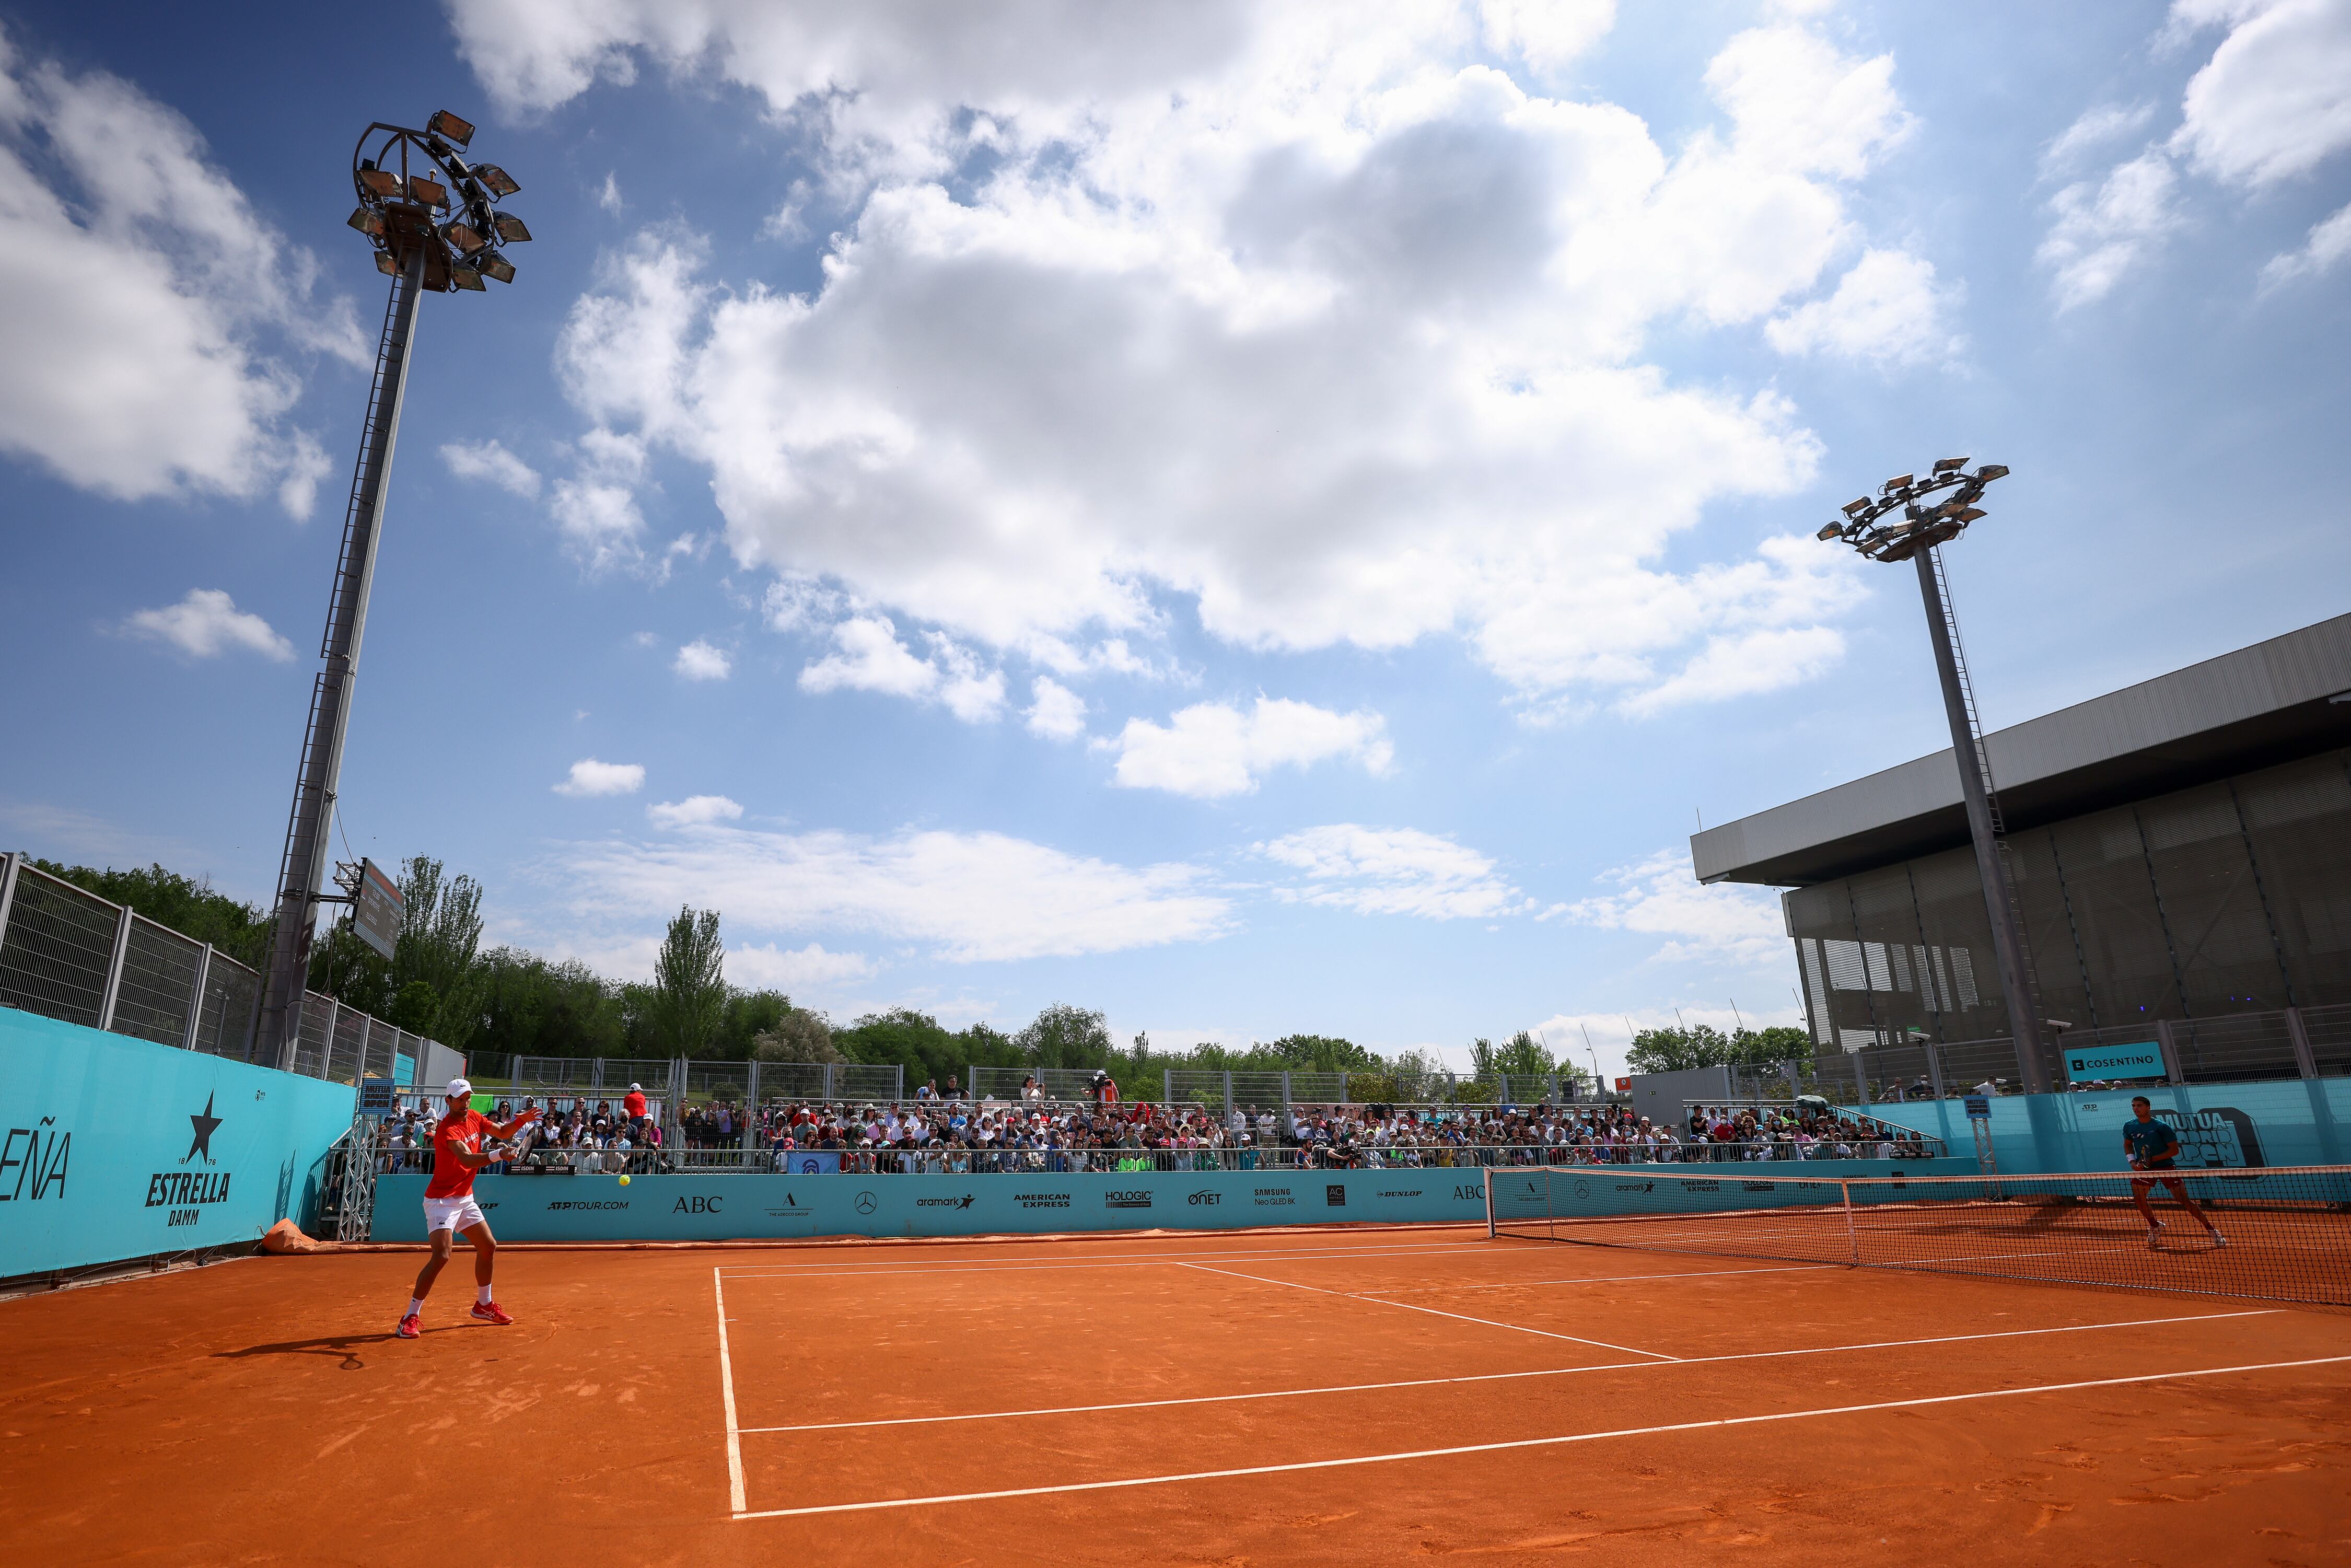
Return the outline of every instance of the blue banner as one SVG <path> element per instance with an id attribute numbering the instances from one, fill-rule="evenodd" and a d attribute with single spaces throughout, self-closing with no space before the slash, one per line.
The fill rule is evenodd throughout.
<path id="1" fill-rule="evenodd" d="M 614 1176 L 516 1175 L 477 1177 L 475 1190 L 496 1235 L 504 1240 L 742 1239 L 849 1236 L 938 1236 L 1166 1228 L 1205 1230 L 1286 1224 L 1484 1220 L 1486 1169 L 1467 1166 L 1343 1171 L 1168 1172 L 953 1176 L 697 1175 L 636 1176 L 624 1187 Z M 1798 1165 L 1558 1167 L 1601 1181 L 1689 1177 L 1738 1195 L 1741 1177 L 1753 1173 L 1816 1176 L 1888 1176 L 1895 1168 L 1883 1162 L 1821 1161 Z M 374 1205 L 375 1240 L 422 1241 L 423 1175 L 380 1177 Z M 1912 1174 L 1973 1174 L 1972 1159 L 1904 1163 Z"/>
<path id="2" fill-rule="evenodd" d="M 2076 1082 L 2105 1080 L 2163 1078 L 2168 1076 L 2159 1043 L 2153 1040 L 2130 1044 L 2062 1048 L 2068 1078 Z"/>
<path id="3" fill-rule="evenodd" d="M 352 1122 L 353 1089 L 0 1008 L 0 1276 L 44 1271 L 256 1239 L 280 1218 L 305 1218 L 314 1207 L 328 1149 Z"/>

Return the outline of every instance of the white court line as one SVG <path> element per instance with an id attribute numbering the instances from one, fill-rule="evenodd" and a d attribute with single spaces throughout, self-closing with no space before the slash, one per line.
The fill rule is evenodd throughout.
<path id="1" fill-rule="evenodd" d="M 1653 1356 L 1664 1362 L 1680 1361 L 1680 1357 L 1600 1341 L 1460 1314 L 1373 1296 L 1361 1296 L 1290 1281 L 1247 1274 L 1196 1263 L 1182 1263 L 1177 1266 L 1252 1281 L 1280 1286 L 1351 1300 L 1359 1300 L 1450 1319 L 1501 1328 L 1546 1338 L 1592 1345 L 1634 1354 Z"/>
<path id="2" fill-rule="evenodd" d="M 1078 1259 L 1036 1263 L 995 1263 L 984 1259 L 952 1259 L 941 1263 L 911 1260 L 898 1264 L 883 1263 L 869 1269 L 845 1269 L 828 1264 L 814 1264 L 774 1271 L 732 1270 L 731 1277 L 744 1279 L 824 1277 L 842 1274 L 956 1273 L 1143 1266 L 1199 1258 L 1276 1260 L 1315 1257 L 1388 1257 L 1441 1255 L 1480 1255 L 1488 1239 L 1480 1234 L 1473 1243 L 1388 1248 L 1249 1249 L 1152 1254 L 1107 1254 L 1099 1259 Z"/>
<path id="3" fill-rule="evenodd" d="M 1364 1384 L 1072 1406 L 742 1428 L 747 1434 L 778 1433 L 962 1422 L 1028 1416 L 1109 1412 L 1204 1404 L 1242 1402 L 1290 1397 L 1564 1376 L 1605 1371 L 1654 1369 L 1667 1364 L 1693 1366 L 1735 1362 L 1950 1343 L 2275 1314 L 2280 1309 L 2262 1309 L 2097 1323 L 2062 1325 L 2032 1329 L 1684 1358 L 1672 1364 L 1649 1361 Z"/>
<path id="4" fill-rule="evenodd" d="M 2076 1390 L 2351 1363 L 2351 1354 L 2321 1358 L 2188 1370 L 1957 1394 L 1631 1428 L 1317 1460 L 1096 1481 L 734 1513 L 736 1521 L 862 1511 L 1080 1492 L 1343 1468 L 1651 1436 Z"/>
<path id="5" fill-rule="evenodd" d="M 1839 1263 L 1822 1263 L 1759 1268 L 1699 1270 L 1680 1270 L 1666 1273 L 1627 1276 L 1594 1276 L 1559 1280 L 1451 1282 L 1352 1292 L 1367 1300 L 1412 1291 L 1429 1291 L 1476 1289 L 1510 1289 L 1549 1285 L 1572 1285 L 1730 1276 L 1790 1271 L 1819 1271 L 1846 1269 L 1850 1266 Z"/>
<path id="6" fill-rule="evenodd" d="M 714 1291 L 716 1300 L 731 1502 L 738 1518 L 747 1503 L 735 1396 L 732 1386 L 731 1364 L 720 1270 L 714 1266 Z"/>

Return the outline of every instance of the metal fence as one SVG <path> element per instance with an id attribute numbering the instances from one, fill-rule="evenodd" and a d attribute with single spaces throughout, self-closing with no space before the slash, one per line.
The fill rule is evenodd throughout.
<path id="1" fill-rule="evenodd" d="M 2091 1056 L 2080 1073 L 2069 1070 L 2069 1056 L 2118 1046 L 2152 1045 L 2160 1052 L 2164 1082 L 2179 1084 L 2351 1075 L 2351 1004 L 2264 1010 L 2191 1019 L 2154 1019 L 2129 1026 L 2069 1030 L 2052 1047 L 2053 1082 L 2059 1092 L 2077 1091 L 2105 1081 Z M 1963 1096 L 1988 1083 L 1999 1093 L 2021 1092 L 2015 1044 L 2008 1036 L 1977 1040 L 1938 1042 L 1920 1038 L 1773 1063 L 1734 1066 L 1734 1098 L 1742 1103 L 1795 1093 L 1818 1094 L 1835 1104 L 1865 1106 Z"/>
<path id="2" fill-rule="evenodd" d="M 1388 1068 L 1351 1071 L 1271 1071 L 1164 1069 L 1154 1078 L 1118 1081 L 1123 1098 L 1222 1107 L 1360 1103 L 1596 1103 L 1601 1097 L 1566 1074 L 1492 1074 L 1483 1078 L 1467 1077 L 1448 1071 Z M 974 1097 L 1018 1098 L 1032 1077 L 1049 1100 L 1085 1100 L 1089 1095 L 1093 1069 L 973 1066 L 967 1082 Z"/>
<path id="3" fill-rule="evenodd" d="M 894 1101 L 905 1099 L 904 1066 L 841 1062 L 830 1064 L 753 1061 L 696 1061 L 684 1059 L 554 1058 L 478 1052 L 470 1060 L 472 1080 L 484 1089 L 511 1089 L 518 1092 L 572 1092 L 599 1096 L 622 1094 L 632 1082 L 643 1084 L 648 1094 L 658 1089 L 680 1100 L 765 1103 L 775 1100 Z"/>
<path id="4" fill-rule="evenodd" d="M 203 944 L 36 868 L 21 854 L 0 855 L 0 1005 L 165 1045 L 250 1061 L 261 988 L 258 973 Z M 421 1062 L 427 1041 L 317 993 L 307 993 L 292 1070 L 306 1075 L 350 1083 L 361 1076 L 392 1076 L 398 1055 Z"/>

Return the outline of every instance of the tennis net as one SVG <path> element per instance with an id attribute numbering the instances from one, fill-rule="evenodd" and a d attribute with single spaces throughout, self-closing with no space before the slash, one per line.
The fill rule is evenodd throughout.
<path id="1" fill-rule="evenodd" d="M 2193 1293 L 2351 1308 L 2351 1166 L 2143 1173 L 1837 1178 L 1573 1167 L 1490 1170 L 1486 1182 L 1489 1235 L 1587 1245 Z M 2142 1196 L 2161 1228 L 2151 1234 L 2135 1199 Z"/>

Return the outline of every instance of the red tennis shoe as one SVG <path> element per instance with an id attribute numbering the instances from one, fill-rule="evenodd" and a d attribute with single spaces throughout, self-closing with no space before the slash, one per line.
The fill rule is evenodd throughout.
<path id="1" fill-rule="evenodd" d="M 471 1309 L 471 1315 L 475 1319 L 501 1326 L 511 1324 L 515 1320 L 494 1301 L 486 1303 L 477 1301 Z"/>
<path id="2" fill-rule="evenodd" d="M 421 1335 L 421 1315 L 414 1313 L 402 1315 L 396 1329 L 396 1336 L 404 1339 L 415 1339 Z"/>

